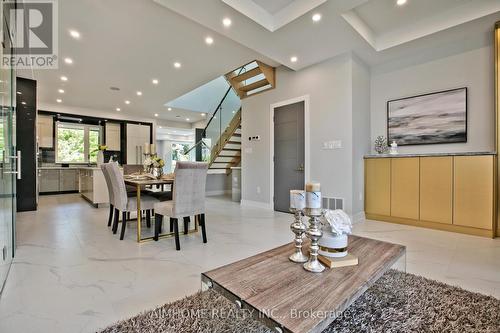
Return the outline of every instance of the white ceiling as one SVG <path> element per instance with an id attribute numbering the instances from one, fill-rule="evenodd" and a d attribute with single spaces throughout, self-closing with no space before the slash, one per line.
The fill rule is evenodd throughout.
<path id="1" fill-rule="evenodd" d="M 404 63 L 406 58 L 417 55 L 424 57 L 438 56 L 455 49 L 476 47 L 482 44 L 491 44 L 491 32 L 495 21 L 500 20 L 500 0 L 409 0 L 405 6 L 394 6 L 395 0 L 238 0 L 258 8 L 272 19 L 271 24 L 282 23 L 281 27 L 273 32 L 247 15 L 225 3 L 233 0 L 59 0 L 60 58 L 71 57 L 74 61 L 73 65 L 60 64 L 60 70 L 35 71 L 34 76 L 38 81 L 39 102 L 53 105 L 58 97 L 63 99 L 62 105 L 116 112 L 118 106 L 122 113 L 150 119 L 158 112 L 158 120 L 172 120 L 192 123 L 203 120 L 202 114 L 185 109 L 201 111 L 200 107 L 186 107 L 180 104 L 170 112 L 165 104 L 256 58 L 273 66 L 282 65 L 298 70 L 350 51 L 370 66 L 379 68 L 388 64 Z M 76 29 L 82 33 L 81 40 L 70 38 L 68 29 Z M 222 20 L 225 16 L 233 20 L 230 27 L 223 27 Z M 322 14 L 321 21 L 314 23 L 311 18 L 314 13 Z M 211 36 L 215 42 L 210 46 L 205 43 L 206 36 Z M 64 83 L 59 80 L 61 75 L 68 76 L 69 81 Z M 120 92 L 110 91 L 111 86 L 119 86 Z M 173 62 L 183 63 L 180 69 L 174 68 Z M 31 73 L 22 70 L 20 75 L 30 77 Z M 157 85 L 151 84 L 154 77 L 161 82 Z M 297 56 L 298 62 L 290 62 L 291 56 Z M 61 87 L 66 93 L 61 95 L 56 91 Z M 135 94 L 138 89 L 144 93 L 140 97 Z M 131 105 L 125 105 L 124 100 L 131 100 Z M 318 6 L 316 1 L 325 2 Z"/>
<path id="2" fill-rule="evenodd" d="M 298 70 L 344 53 L 353 52 L 370 66 L 376 66 L 407 55 L 426 51 L 431 48 L 451 42 L 450 37 L 456 43 L 467 43 L 466 38 L 482 38 L 491 31 L 495 20 L 500 19 L 500 0 L 455 0 L 452 10 L 439 4 L 441 0 L 409 0 L 406 5 L 395 8 L 395 0 L 329 0 L 273 32 L 265 29 L 251 18 L 225 3 L 228 0 L 206 0 L 202 1 L 190 0 L 154 0 L 168 8 L 226 36 L 294 70 Z M 393 44 L 393 47 L 378 51 L 367 41 L 366 37 L 353 27 L 343 16 L 360 7 L 362 13 L 364 4 L 371 6 L 373 24 L 388 20 L 392 35 L 384 34 L 383 45 Z M 418 31 L 412 32 L 413 27 L 406 25 L 404 20 L 394 17 L 402 13 L 407 17 L 417 16 L 420 24 Z M 223 17 L 231 17 L 233 24 L 228 28 L 224 27 L 221 22 Z M 314 23 L 311 18 L 316 11 L 323 16 L 320 22 Z M 439 18 L 442 14 L 442 20 L 425 21 L 426 17 Z M 293 64 L 290 60 L 293 55 L 299 60 Z M 426 2 L 423 6 L 413 4 L 421 1 Z M 367 26 L 360 16 L 356 16 L 360 22 Z M 383 10 L 391 3 L 391 11 Z M 475 25 L 481 26 L 480 30 L 475 29 Z M 386 29 L 379 23 L 379 29 Z"/>
<path id="3" fill-rule="evenodd" d="M 125 0 L 65 0 L 59 2 L 59 58 L 70 57 L 75 61 L 72 66 L 60 61 L 59 70 L 39 70 L 34 73 L 34 78 L 38 80 L 38 98 L 41 103 L 56 104 L 56 99 L 61 98 L 64 105 L 116 112 L 117 107 L 121 108 L 121 113 L 153 118 L 155 113 L 159 113 L 159 119 L 170 120 L 195 122 L 203 119 L 200 113 L 174 109 L 170 113 L 164 104 L 229 71 L 257 58 L 276 64 L 265 57 L 217 33 L 151 1 Z M 81 40 L 76 40 L 69 36 L 68 29 L 77 29 L 81 34 Z M 205 42 L 205 38 L 210 35 L 215 41 L 210 47 Z M 32 73 L 20 70 L 19 76 L 31 77 Z M 182 62 L 182 68 L 174 69 L 173 62 Z M 69 82 L 60 82 L 62 74 L 69 78 Z M 111 85 L 121 88 L 118 92 L 110 90 Z M 156 86 L 152 84 L 153 77 L 161 82 Z M 143 96 L 137 96 L 135 91 L 143 91 Z M 60 88 L 65 90 L 64 94 L 57 93 Z M 131 100 L 131 105 L 124 104 L 125 100 Z"/>

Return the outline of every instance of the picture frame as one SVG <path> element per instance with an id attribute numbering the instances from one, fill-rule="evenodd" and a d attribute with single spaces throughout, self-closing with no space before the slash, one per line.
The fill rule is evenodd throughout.
<path id="1" fill-rule="evenodd" d="M 457 88 L 390 100 L 387 103 L 387 136 L 389 144 L 394 141 L 400 146 L 438 144 L 461 143 L 467 142 L 468 122 L 468 87 Z"/>

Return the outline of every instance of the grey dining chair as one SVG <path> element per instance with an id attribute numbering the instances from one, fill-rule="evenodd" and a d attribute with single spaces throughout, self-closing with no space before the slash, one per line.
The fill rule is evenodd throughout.
<path id="1" fill-rule="evenodd" d="M 108 191 L 109 201 L 110 211 L 109 209 L 108 227 L 110 227 L 113 219 L 114 209 L 114 201 L 112 187 L 111 180 L 108 171 L 106 167 L 106 164 L 101 164 L 101 169 L 103 173 L 107 187 Z"/>
<path id="2" fill-rule="evenodd" d="M 178 225 L 178 219 L 184 218 L 184 232 L 186 235 L 190 215 L 198 218 L 202 232 L 203 243 L 207 243 L 206 229 L 205 224 L 205 193 L 208 164 L 200 162 L 177 162 L 175 172 L 175 180 L 173 188 L 173 199 L 170 201 L 159 202 L 154 204 L 155 216 L 155 240 L 157 241 L 161 232 L 163 216 L 168 216 L 175 235 L 175 240 L 176 250 L 180 250 L 180 245 Z"/>
<path id="3" fill-rule="evenodd" d="M 113 163 L 108 163 L 103 166 L 107 171 L 111 185 L 114 210 L 113 233 L 116 234 L 118 227 L 118 221 L 120 210 L 122 213 L 122 225 L 120 237 L 120 240 L 123 240 L 126 227 L 127 213 L 137 211 L 137 197 L 128 197 L 123 176 L 117 164 Z M 147 211 L 146 219 L 149 226 L 150 222 L 150 213 L 154 208 L 155 203 L 159 202 L 157 199 L 150 196 L 141 196 L 140 201 L 141 209 Z"/>

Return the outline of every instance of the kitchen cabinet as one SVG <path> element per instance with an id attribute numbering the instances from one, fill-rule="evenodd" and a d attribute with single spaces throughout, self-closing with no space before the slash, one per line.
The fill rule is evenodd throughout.
<path id="1" fill-rule="evenodd" d="M 120 125 L 119 123 L 115 123 L 107 122 L 105 127 L 106 141 L 107 150 L 112 151 L 120 151 L 121 149 L 121 130 Z"/>
<path id="2" fill-rule="evenodd" d="M 53 170 L 49 169 L 44 169 L 40 170 L 39 175 L 40 193 L 48 193 L 59 192 L 59 188 L 60 176 L 58 168 Z"/>
<path id="3" fill-rule="evenodd" d="M 39 169 L 39 192 L 42 194 L 56 193 L 63 192 L 77 192 L 79 189 L 79 170 L 72 168 L 59 168 L 56 167 L 52 168 L 45 168 Z"/>
<path id="4" fill-rule="evenodd" d="M 151 143 L 151 129 L 149 125 L 131 124 L 130 123 L 126 125 L 127 127 L 126 134 L 127 140 L 127 153 L 126 151 L 127 159 L 127 164 L 142 164 L 144 157 L 143 152 L 144 154 L 143 148 L 145 143 Z"/>
<path id="5" fill-rule="evenodd" d="M 53 131 L 53 116 L 43 115 L 38 115 L 37 122 L 38 142 L 40 148 L 54 148 Z"/>
<path id="6" fill-rule="evenodd" d="M 90 167 L 86 168 L 81 168 L 79 173 L 80 179 L 80 193 L 82 196 L 84 198 L 92 204 L 96 206 L 109 203 L 109 197 L 107 185 L 105 181 L 104 175 L 101 169 L 97 167 Z"/>

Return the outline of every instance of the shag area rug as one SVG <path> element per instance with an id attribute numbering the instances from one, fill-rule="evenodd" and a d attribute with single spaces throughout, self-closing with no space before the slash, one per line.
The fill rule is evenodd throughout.
<path id="1" fill-rule="evenodd" d="M 472 292 L 414 275 L 391 270 L 381 278 L 324 331 L 324 333 L 371 332 L 429 332 L 442 333 L 455 332 L 466 333 L 471 332 L 500 333 L 500 299 Z M 227 332 L 268 333 L 275 332 L 268 329 L 250 317 L 249 311 L 241 310 L 222 296 L 213 291 L 201 292 L 150 311 L 145 312 L 133 318 L 118 323 L 105 329 L 100 333 L 121 333 L 129 332 L 140 333 L 175 332 L 198 333 Z"/>

